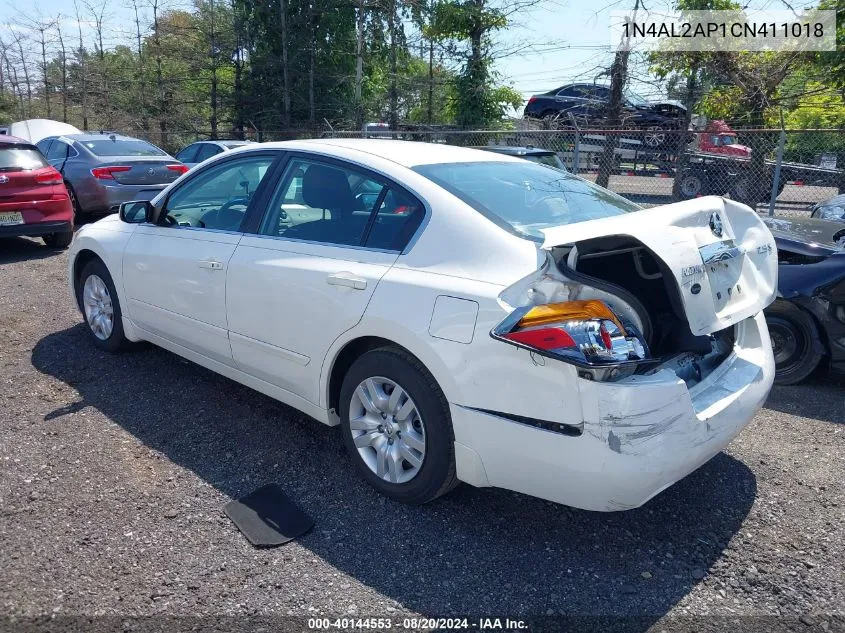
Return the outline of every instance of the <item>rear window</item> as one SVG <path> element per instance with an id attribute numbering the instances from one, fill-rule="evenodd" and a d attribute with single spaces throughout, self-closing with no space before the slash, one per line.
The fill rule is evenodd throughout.
<path id="1" fill-rule="evenodd" d="M 523 158 L 535 163 L 541 164 L 563 170 L 567 168 L 556 154 L 526 154 Z"/>
<path id="2" fill-rule="evenodd" d="M 412 169 L 445 189 L 503 228 L 524 237 L 542 242 L 542 229 L 623 214 L 639 210 L 639 206 L 605 189 L 571 174 L 527 161 L 501 163 L 493 162 L 450 163 L 417 166 Z"/>
<path id="3" fill-rule="evenodd" d="M 29 145 L 0 145 L 0 171 L 10 171 L 31 170 L 41 168 L 49 164 L 41 153 L 35 146 Z"/>
<path id="4" fill-rule="evenodd" d="M 97 156 L 109 157 L 126 156 L 167 156 L 165 152 L 151 144 L 141 140 L 111 139 L 105 139 L 101 140 L 94 140 L 80 141 L 84 146 Z"/>

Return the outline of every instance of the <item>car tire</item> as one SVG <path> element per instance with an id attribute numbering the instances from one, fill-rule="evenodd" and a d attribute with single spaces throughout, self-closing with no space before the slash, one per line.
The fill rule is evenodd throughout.
<path id="1" fill-rule="evenodd" d="M 811 315 L 789 301 L 777 300 L 764 312 L 770 335 L 775 361 L 775 384 L 790 385 L 800 383 L 811 375 L 818 367 L 823 357 L 820 347 L 818 329 Z"/>
<path id="2" fill-rule="evenodd" d="M 42 240 L 47 247 L 55 249 L 66 249 L 71 244 L 73 237 L 73 232 L 71 231 L 65 232 L 53 233 L 42 236 Z"/>
<path id="3" fill-rule="evenodd" d="M 421 505 L 447 493 L 459 483 L 456 476 L 454 453 L 454 437 L 448 404 L 434 377 L 416 358 L 403 350 L 392 347 L 383 347 L 365 353 L 350 366 L 341 386 L 339 404 L 343 440 L 347 451 L 362 477 L 382 494 L 403 503 Z M 398 387 L 400 394 L 392 398 Z"/>
<path id="4" fill-rule="evenodd" d="M 86 214 L 82 211 L 75 193 L 72 187 L 69 183 L 65 182 L 65 184 L 71 203 L 73 211 L 73 217 L 74 225 L 77 226 L 81 224 L 86 218 Z"/>
<path id="5" fill-rule="evenodd" d="M 95 345 L 101 349 L 114 353 L 131 348 L 131 342 L 125 337 L 122 321 L 122 311 L 112 278 L 105 264 L 100 259 L 93 259 L 83 266 L 76 288 L 78 304 L 82 311 L 88 331 Z"/>

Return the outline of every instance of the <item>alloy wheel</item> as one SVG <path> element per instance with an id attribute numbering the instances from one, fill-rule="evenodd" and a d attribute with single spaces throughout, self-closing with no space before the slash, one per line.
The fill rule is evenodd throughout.
<path id="1" fill-rule="evenodd" d="M 114 310 L 111 296 L 105 283 L 98 275 L 92 274 L 86 278 L 83 288 L 82 298 L 86 320 L 93 334 L 99 339 L 105 341 L 111 336 L 114 325 Z"/>
<path id="2" fill-rule="evenodd" d="M 655 148 L 660 147 L 666 140 L 666 133 L 664 129 L 659 126 L 651 126 L 647 128 L 647 132 L 644 136 L 643 141 L 648 147 Z"/>
<path id="3" fill-rule="evenodd" d="M 415 403 L 406 390 L 394 381 L 385 377 L 373 376 L 362 381 L 354 391 L 350 402 L 349 421 L 353 442 L 362 460 L 372 472 L 385 481 L 396 484 L 407 483 L 419 473 L 424 463 L 426 450 L 426 435 L 424 422 Z"/>

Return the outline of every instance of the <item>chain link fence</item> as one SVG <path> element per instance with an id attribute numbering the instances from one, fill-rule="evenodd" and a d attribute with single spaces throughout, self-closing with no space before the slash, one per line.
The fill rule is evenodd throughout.
<path id="1" fill-rule="evenodd" d="M 845 130 L 737 130 L 726 134 L 664 129 L 612 129 L 592 128 L 534 129 L 526 122 L 518 122 L 516 129 L 506 130 L 407 129 L 396 131 L 377 130 L 324 132 L 322 136 L 391 138 L 485 148 L 501 146 L 533 148 L 554 152 L 571 172 L 603 185 L 625 197 L 646 207 L 707 195 L 720 195 L 741 201 L 762 213 L 806 215 L 816 205 L 845 190 Z"/>
<path id="2" fill-rule="evenodd" d="M 624 129 L 580 128 L 575 124 L 555 124 L 554 130 L 545 122 L 522 119 L 514 121 L 512 130 L 470 130 L 407 125 L 392 131 L 381 125 L 367 125 L 364 130 L 305 129 L 252 131 L 247 137 L 256 142 L 326 137 L 398 139 L 473 147 L 524 147 L 554 152 L 569 170 L 644 206 L 654 206 L 711 194 L 739 200 L 763 213 L 782 215 L 807 215 L 815 205 L 845 191 L 845 129 L 795 130 L 747 129 L 715 132 L 654 128 Z M 198 140 L 204 137 L 196 132 L 190 136 Z"/>

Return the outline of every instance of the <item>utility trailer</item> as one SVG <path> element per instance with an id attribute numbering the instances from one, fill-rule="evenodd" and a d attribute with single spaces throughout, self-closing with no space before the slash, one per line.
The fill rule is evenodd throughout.
<path id="1" fill-rule="evenodd" d="M 776 169 L 776 161 L 769 159 L 765 160 L 767 183 L 761 190 L 765 198 L 751 201 L 752 183 L 761 176 L 752 173 L 752 162 L 750 157 L 728 155 L 690 150 L 682 152 L 650 149 L 635 139 L 622 137 L 617 140 L 612 171 L 613 175 L 676 177 L 679 165 L 682 173 L 679 188 L 681 197 L 686 199 L 707 195 L 727 195 L 752 206 L 769 199 Z M 779 195 L 788 183 L 836 188 L 840 193 L 845 191 L 845 169 L 782 161 L 777 191 Z M 598 170 L 603 149 L 604 135 L 585 134 L 579 141 L 577 151 L 574 143 L 568 143 L 564 151 L 559 152 L 565 163 L 572 169 L 577 156 L 578 172 Z"/>
<path id="2" fill-rule="evenodd" d="M 759 174 L 752 173 L 752 162 L 750 158 L 729 157 L 700 152 L 688 152 L 683 156 L 686 160 L 682 167 L 680 186 L 681 197 L 688 198 L 711 194 L 722 195 L 729 194 L 732 199 L 740 200 L 752 206 L 769 199 L 776 171 L 776 161 L 765 159 L 767 183 L 759 189 L 764 196 L 762 200 L 751 200 L 752 182 L 760 178 Z M 841 193 L 845 188 L 845 170 L 791 162 L 781 162 L 777 193 L 780 194 L 787 183 L 798 183 L 806 185 L 836 188 Z"/>

